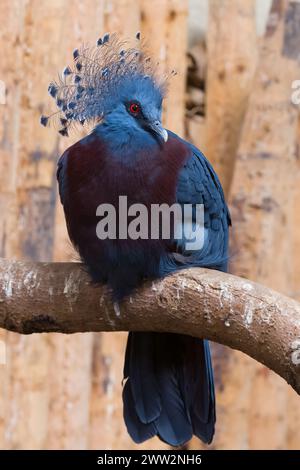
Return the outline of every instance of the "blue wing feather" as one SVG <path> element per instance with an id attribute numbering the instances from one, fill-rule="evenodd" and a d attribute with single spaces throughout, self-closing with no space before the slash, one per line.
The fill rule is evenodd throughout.
<path id="1" fill-rule="evenodd" d="M 177 241 L 178 246 L 178 250 L 183 256 L 172 253 L 163 258 L 161 262 L 161 270 L 163 274 L 167 274 L 176 270 L 192 267 L 207 267 L 225 271 L 227 270 L 228 255 L 228 233 L 231 222 L 230 214 L 226 204 L 222 187 L 217 175 L 210 164 L 201 151 L 194 146 L 186 142 L 190 149 L 190 157 L 186 162 L 179 173 L 177 189 L 177 202 L 181 204 L 203 204 L 204 208 L 204 222 L 205 234 L 204 245 L 201 250 L 196 251 L 186 252 L 185 247 L 185 239 Z"/>

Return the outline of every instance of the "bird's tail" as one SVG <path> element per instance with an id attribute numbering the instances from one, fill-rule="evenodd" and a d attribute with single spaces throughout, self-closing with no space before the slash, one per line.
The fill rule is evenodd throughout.
<path id="1" fill-rule="evenodd" d="M 211 442 L 214 434 L 215 416 L 215 400 L 213 375 L 208 341 L 187 336 L 168 333 L 154 333 L 130 332 L 128 339 L 125 359 L 124 374 L 125 384 L 123 390 L 124 418 L 129 434 L 135 442 L 140 443 L 156 435 L 162 440 L 172 446 L 180 446 L 186 443 L 194 434 L 207 444 Z"/>

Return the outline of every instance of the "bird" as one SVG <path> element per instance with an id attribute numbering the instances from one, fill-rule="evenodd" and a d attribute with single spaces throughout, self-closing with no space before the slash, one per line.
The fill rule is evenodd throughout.
<path id="1" fill-rule="evenodd" d="M 200 150 L 162 125 L 162 106 L 167 94 L 168 82 L 175 73 L 163 74 L 158 64 L 149 56 L 138 32 L 133 45 L 113 34 L 107 33 L 98 39 L 95 46 L 84 46 L 73 51 L 73 65 L 65 67 L 58 81 L 50 83 L 48 90 L 58 109 L 53 115 L 41 117 L 41 124 L 47 126 L 54 119 L 59 125 L 59 134 L 67 137 L 72 126 L 90 126 L 90 131 L 65 151 L 58 161 L 57 174 L 60 199 L 63 206 L 69 237 L 94 283 L 107 285 L 113 303 L 120 306 L 125 298 L 134 294 L 144 281 L 162 278 L 180 270 L 202 267 L 227 271 L 230 216 L 220 181 L 212 166 Z M 183 446 L 195 435 L 205 443 L 212 443 L 216 419 L 214 381 L 209 342 L 205 339 L 165 332 L 139 332 L 128 333 L 123 375 L 123 416 L 128 433 L 137 444 L 156 436 L 171 446 Z M 126 196 L 128 205 L 140 204 L 150 210 L 153 205 L 189 205 L 192 209 L 189 220 L 181 219 L 176 221 L 184 230 L 185 224 L 196 230 L 203 230 L 203 243 L 196 251 L 188 246 L 186 236 L 177 237 L 173 231 L 168 237 L 98 237 L 96 227 L 99 221 L 96 209 L 104 203 L 117 208 L 120 196 Z M 202 224 L 197 222 L 195 209 L 197 205 L 202 205 L 204 212 Z M 133 218 L 126 221 L 126 229 Z"/>

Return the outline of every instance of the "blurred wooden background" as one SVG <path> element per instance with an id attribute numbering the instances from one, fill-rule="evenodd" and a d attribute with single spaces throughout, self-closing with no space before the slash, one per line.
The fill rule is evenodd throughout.
<path id="1" fill-rule="evenodd" d="M 262 283 L 300 299 L 300 162 L 299 155 L 300 133 L 299 109 L 291 103 L 291 82 L 300 78 L 300 19 L 299 1 L 273 0 L 265 33 L 258 38 L 256 25 L 264 23 L 262 4 L 267 13 L 269 1 L 241 0 L 61 0 L 2 0 L 0 4 L 0 42 L 1 46 L 0 78 L 6 85 L 6 105 L 0 105 L 0 256 L 19 259 L 64 261 L 73 259 L 73 252 L 67 238 L 62 211 L 58 200 L 55 175 L 57 158 L 73 139 L 58 138 L 54 129 L 46 130 L 39 125 L 39 115 L 49 108 L 47 84 L 71 60 L 72 50 L 83 42 L 93 42 L 106 31 L 122 33 L 126 38 L 141 30 L 153 53 L 167 69 L 177 69 L 178 75 L 172 80 L 165 108 L 165 123 L 167 127 L 191 140 L 204 151 L 218 171 L 231 206 L 233 218 L 231 271 Z M 125 333 L 85 334 L 72 335 L 46 334 L 27 337 L 1 331 L 0 338 L 7 343 L 7 365 L 0 365 L 0 449 L 161 449 L 167 447 L 156 439 L 136 447 L 128 437 L 122 418 L 121 386 Z M 300 449 L 300 399 L 283 381 L 268 370 L 242 354 L 214 344 L 214 359 L 217 393 L 217 426 L 215 439 L 210 449 Z M 209 6 L 208 23 L 202 35 L 196 33 L 198 24 L 203 26 L 203 18 L 194 15 Z M 203 448 L 196 438 L 188 444 L 191 449 Z M 28 285 L 36 282 L 33 276 L 28 276 Z"/>

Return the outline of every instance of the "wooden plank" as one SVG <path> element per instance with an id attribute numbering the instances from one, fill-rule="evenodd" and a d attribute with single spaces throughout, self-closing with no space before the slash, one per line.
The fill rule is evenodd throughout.
<path id="1" fill-rule="evenodd" d="M 294 158 L 297 140 L 297 120 L 298 110 L 291 104 L 291 83 L 299 73 L 299 67 L 296 61 L 287 56 L 284 45 L 290 2 L 281 0 L 274 0 L 265 37 L 262 44 L 258 67 L 241 138 L 232 189 L 231 204 L 234 224 L 232 268 L 235 273 L 258 281 L 287 293 L 290 289 L 291 274 L 290 265 L 290 245 L 292 181 Z M 246 405 L 248 412 L 248 447 L 258 449 L 266 448 L 279 449 L 286 449 L 287 411 L 287 401 L 288 385 L 261 366 L 254 365 L 254 377 Z M 236 390 L 235 397 L 238 401 L 242 390 Z M 249 389 L 247 377 L 244 385 Z M 232 422 L 228 415 L 228 426 Z M 241 416 L 234 418 L 242 421 Z"/>
<path id="2" fill-rule="evenodd" d="M 47 448 L 54 449 L 87 449 L 89 445 L 90 413 L 90 403 L 92 376 L 91 374 L 93 337 L 91 332 L 86 334 L 76 334 L 69 337 L 57 334 L 51 334 L 49 339 L 51 367 L 49 373 L 49 413 L 47 439 Z M 55 75 L 56 71 L 61 70 L 72 61 L 72 51 L 84 43 L 95 44 L 96 40 L 103 34 L 104 26 L 104 3 L 96 0 L 88 0 L 84 2 L 77 0 L 73 0 L 71 10 L 69 1 L 65 0 L 61 2 L 61 13 L 63 20 L 64 47 L 56 64 L 48 78 Z M 73 260 L 77 258 L 68 238 L 62 207 L 57 195 L 55 222 L 54 261 L 60 261 Z M 57 159 L 67 147 L 79 139 L 84 132 L 75 131 L 69 138 L 60 138 Z M 55 372 L 59 370 L 59 375 Z M 101 434 L 101 429 L 97 432 Z"/>
<path id="3" fill-rule="evenodd" d="M 204 148 L 207 156 L 213 165 L 222 182 L 225 194 L 228 194 L 233 174 L 236 155 L 240 134 L 249 96 L 253 83 L 253 79 L 257 61 L 255 4 L 255 0 L 210 0 L 208 33 L 207 40 L 208 61 L 206 107 L 206 140 Z"/>
<path id="4" fill-rule="evenodd" d="M 54 209 L 55 201 L 53 185 L 57 144 L 57 139 L 45 134 L 39 123 L 39 116 L 47 87 L 45 81 L 57 58 L 60 41 L 59 15 L 60 1 L 55 0 L 50 4 L 34 0 L 29 3 L 24 1 L 2 2 L 0 7 L 3 11 L 2 18 L 6 18 L 1 29 L 1 42 L 11 46 L 4 52 L 1 62 L 1 75 L 7 84 L 7 103 L 2 121 L 3 131 L 1 150 L 1 162 L 7 182 L 1 188 L 1 199 L 5 209 L 2 213 L 2 256 L 18 257 L 30 260 L 48 260 L 52 259 Z M 4 410 L 2 421 L 2 437 L 1 448 L 41 448 L 45 445 L 48 410 L 48 358 L 49 350 L 46 336 L 28 338 L 9 333 L 6 338 L 9 365 L 0 372 L 4 377 L 6 394 L 1 400 L 1 406 Z M 28 283 L 34 283 L 34 278 L 28 278 Z M 51 35 L 51 46 L 48 40 Z"/>

